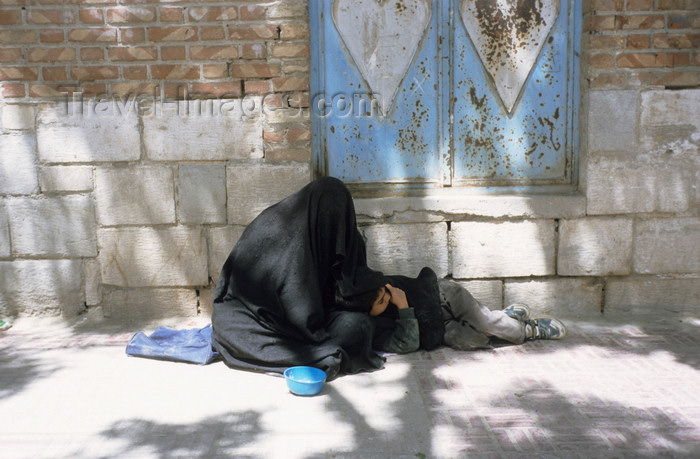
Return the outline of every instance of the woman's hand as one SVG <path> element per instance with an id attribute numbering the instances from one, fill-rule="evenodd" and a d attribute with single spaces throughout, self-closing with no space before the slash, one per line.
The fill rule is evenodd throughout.
<path id="1" fill-rule="evenodd" d="M 389 284 L 385 285 L 390 295 L 390 302 L 395 305 L 399 309 L 405 309 L 409 307 L 406 295 L 404 291 Z"/>

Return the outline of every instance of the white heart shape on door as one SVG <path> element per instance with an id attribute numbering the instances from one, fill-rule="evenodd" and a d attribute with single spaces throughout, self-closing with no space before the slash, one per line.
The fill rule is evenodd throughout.
<path id="1" fill-rule="evenodd" d="M 418 49 L 420 41 L 429 25 L 432 10 L 430 0 L 336 0 L 333 4 L 332 17 L 336 28 L 351 57 L 372 93 L 380 99 L 383 113 L 387 114 L 393 104 L 398 90 Z"/>
<path id="2" fill-rule="evenodd" d="M 463 0 L 460 6 L 460 11 L 463 23 L 473 43 L 486 70 L 492 78 L 498 93 L 508 112 L 511 113 L 521 91 L 536 61 L 548 35 L 556 20 L 560 7 L 559 0 Z"/>

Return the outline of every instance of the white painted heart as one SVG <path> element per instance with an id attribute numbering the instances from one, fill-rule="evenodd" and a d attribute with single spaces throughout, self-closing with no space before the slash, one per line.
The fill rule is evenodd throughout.
<path id="1" fill-rule="evenodd" d="M 512 111 L 524 84 L 536 62 L 547 37 L 557 18 L 560 7 L 559 0 L 462 0 L 460 7 L 460 12 L 464 26 L 476 48 L 483 65 L 493 80 L 497 91 L 508 112 Z"/>
<path id="2" fill-rule="evenodd" d="M 431 0 L 336 0 L 333 4 L 332 17 L 336 28 L 356 66 L 372 92 L 381 102 L 384 114 L 388 112 L 393 104 L 398 90 L 417 52 L 420 41 L 428 27 L 431 16 Z"/>

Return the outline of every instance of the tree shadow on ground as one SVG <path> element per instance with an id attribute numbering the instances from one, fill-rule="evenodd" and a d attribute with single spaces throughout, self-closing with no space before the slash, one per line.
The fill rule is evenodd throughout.
<path id="1" fill-rule="evenodd" d="M 324 390 L 329 397 L 327 408 L 349 428 L 353 443 L 358 447 L 340 451 L 326 451 L 328 455 L 358 457 L 373 451 L 379 456 L 387 453 L 417 458 L 439 450 L 446 438 L 436 436 L 435 431 L 453 431 L 452 446 L 468 455 L 517 457 L 529 452 L 552 457 L 581 456 L 584 451 L 595 457 L 699 457 L 698 426 L 685 417 L 681 407 L 668 407 L 655 404 L 649 408 L 631 407 L 605 397 L 605 391 L 583 399 L 575 393 L 562 392 L 545 383 L 531 384 L 526 380 L 502 391 L 510 404 L 505 407 L 512 416 L 498 424 L 486 425 L 489 406 L 503 408 L 503 397 L 484 400 L 480 410 L 470 409 L 465 403 L 454 410 L 441 410 L 440 391 L 464 390 L 455 379 L 441 379 L 439 370 L 442 366 L 489 359 L 488 353 L 505 351 L 498 348 L 494 351 L 458 352 L 444 349 L 401 356 L 399 361 L 408 363 L 411 368 L 403 378 L 393 382 L 397 388 L 406 390 L 387 406 L 387 414 L 398 421 L 390 429 L 378 430 L 360 407 L 330 383 Z M 191 424 L 159 423 L 142 419 L 128 419 L 114 424 L 102 434 L 106 441 L 115 443 L 118 453 L 110 456 L 131 455 L 143 451 L 154 457 L 186 456 L 190 457 L 237 456 L 266 435 L 259 412 L 249 410 L 210 417 Z M 510 358 L 547 355 L 554 350 L 564 351 L 587 347 L 595 348 L 593 355 L 601 357 L 647 356 L 660 351 L 668 353 L 677 362 L 696 370 L 700 369 L 698 322 L 611 320 L 606 320 L 572 325 L 570 334 L 562 341 L 537 341 L 505 350 Z M 35 343 L 26 348 L 17 349 L 4 342 L 0 351 L 0 398 L 16 395 L 38 378 L 49 378 L 57 369 L 34 355 L 42 351 L 42 343 Z M 88 330 L 76 343 L 93 343 Z M 395 364 L 390 358 L 386 365 Z"/>
<path id="2" fill-rule="evenodd" d="M 120 421 L 101 433 L 107 443 L 108 454 L 100 457 L 157 457 L 161 458 L 182 457 L 241 457 L 238 450 L 246 445 L 254 442 L 262 429 L 260 422 L 260 413 L 249 411 L 233 412 L 207 418 L 193 424 L 161 423 L 140 419 Z M 109 443 L 122 444 L 114 450 Z M 75 457 L 81 456 L 80 452 L 76 452 Z"/>
<path id="3" fill-rule="evenodd" d="M 408 390 L 418 385 L 419 395 L 411 390 L 393 404 L 388 415 L 401 420 L 400 426 L 387 432 L 376 432 L 357 408 L 339 392 L 331 389 L 330 409 L 351 426 L 357 449 L 333 453 L 343 457 L 359 457 L 367 453 L 420 457 L 438 452 L 446 440 L 451 443 L 450 451 L 459 450 L 458 456 L 479 457 L 520 457 L 533 454 L 549 457 L 700 457 L 699 427 L 685 415 L 683 407 L 663 405 L 664 401 L 629 406 L 611 397 L 606 399 L 605 390 L 597 387 L 587 397 L 575 392 L 562 392 L 536 378 L 531 384 L 525 379 L 512 388 L 503 390 L 493 399 L 481 400 L 479 408 L 471 409 L 465 404 L 455 406 L 455 410 L 441 409 L 441 392 L 468 393 L 458 378 L 441 378 L 439 368 L 464 360 L 489 360 L 489 352 L 499 352 L 499 346 L 495 351 L 458 352 L 446 348 L 400 356 L 398 361 L 411 362 L 412 369 L 402 382 Z M 696 370 L 700 369 L 700 336 L 697 323 L 691 321 L 679 323 L 672 319 L 658 323 L 643 319 L 637 323 L 604 321 L 572 327 L 571 333 L 563 341 L 534 341 L 521 346 L 508 345 L 503 363 L 512 358 L 543 357 L 557 350 L 567 355 L 567 350 L 592 347 L 591 355 L 605 365 L 609 360 L 624 361 L 627 356 L 647 357 L 659 352 L 668 353 L 674 361 Z M 411 410 L 409 397 L 420 397 L 424 412 L 416 419 L 415 402 Z M 447 439 L 435 433 L 453 432 L 454 436 Z M 636 386 L 630 390 L 644 392 L 644 386 Z M 629 383 L 640 383 L 632 378 Z M 533 376 L 539 369 L 533 368 Z M 471 377 L 468 371 L 463 377 Z"/>
<path id="4" fill-rule="evenodd" d="M 663 318 L 643 317 L 638 318 L 629 316 L 608 315 L 588 321 L 569 321 L 570 327 L 566 338 L 555 343 L 557 347 L 568 348 L 580 346 L 594 346 L 608 349 L 612 352 L 624 352 L 642 356 L 661 351 L 666 352 L 673 356 L 676 361 L 700 371 L 700 355 L 697 351 L 700 347 L 700 321 L 686 318 L 671 314 Z M 532 342 L 527 345 L 535 349 L 550 350 L 548 342 Z"/>
<path id="5" fill-rule="evenodd" d="M 469 412 L 450 412 L 449 425 L 462 434 L 454 439 L 461 453 L 494 454 L 512 453 L 513 457 L 524 454 L 540 453 L 552 457 L 676 457 L 699 457 L 700 447 L 697 441 L 697 427 L 671 408 L 660 408 L 643 409 L 625 406 L 599 397 L 587 398 L 585 402 L 542 384 L 525 385 L 513 389 L 514 399 L 506 409 L 499 408 L 499 415 L 491 418 Z M 502 406 L 502 399 L 492 399 L 486 403 Z"/>
<path id="6" fill-rule="evenodd" d="M 358 445 L 359 451 L 336 450 L 325 453 L 333 457 L 388 457 L 430 457 L 431 443 L 429 418 L 427 411 L 417 420 L 415 409 L 411 409 L 407 399 L 409 391 L 405 391 L 406 395 L 392 404 L 392 409 L 385 414 L 386 418 L 393 418 L 399 420 L 400 428 L 389 430 L 379 430 L 371 426 L 369 422 L 353 403 L 332 387 L 328 387 L 327 392 L 331 398 L 328 409 L 336 414 L 336 417 L 344 422 L 352 428 L 354 444 Z M 414 391 L 413 396 L 417 395 Z"/>
<path id="7" fill-rule="evenodd" d="M 660 405 L 646 406 L 629 406 L 599 393 L 583 395 L 575 392 L 562 392 L 538 378 L 517 380 L 513 386 L 494 390 L 497 394 L 481 400 L 474 407 L 465 402 L 443 407 L 442 399 L 445 391 L 456 391 L 458 397 L 468 394 L 468 384 L 461 385 L 459 378 L 442 378 L 437 370 L 444 364 L 452 365 L 451 350 L 446 353 L 447 361 L 440 362 L 439 352 L 433 351 L 413 360 L 413 369 L 404 379 L 407 388 L 419 386 L 419 393 L 408 389 L 402 398 L 393 403 L 391 411 L 386 414 L 400 419 L 400 425 L 388 431 L 377 431 L 355 406 L 338 391 L 329 389 L 332 400 L 328 405 L 329 409 L 337 412 L 337 416 L 352 427 L 356 449 L 326 452 L 334 457 L 413 457 L 441 457 L 447 450 L 447 457 L 476 457 L 493 458 L 548 457 L 559 458 L 582 457 L 674 457 L 700 457 L 699 427 L 684 414 L 682 407 Z M 420 397 L 419 403 L 410 408 L 409 397 Z M 423 406 L 424 412 L 416 413 L 416 406 Z"/>
<path id="8" fill-rule="evenodd" d="M 0 400 L 7 399 L 20 393 L 30 385 L 41 379 L 49 377 L 60 369 L 54 364 L 48 363 L 44 360 L 40 358 L 32 356 L 29 352 L 15 350 L 9 347 L 0 347 Z"/>

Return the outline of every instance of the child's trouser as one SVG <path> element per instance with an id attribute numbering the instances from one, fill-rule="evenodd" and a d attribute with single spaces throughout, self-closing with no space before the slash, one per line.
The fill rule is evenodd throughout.
<path id="1" fill-rule="evenodd" d="M 522 344 L 525 340 L 525 323 L 515 318 L 509 316 L 500 310 L 490 310 L 473 297 L 466 288 L 454 281 L 446 279 L 439 279 L 438 283 L 440 292 L 443 317 L 446 329 L 444 340 L 445 345 L 458 349 L 464 350 L 490 347 L 488 338 L 492 336 L 516 344 Z"/>

